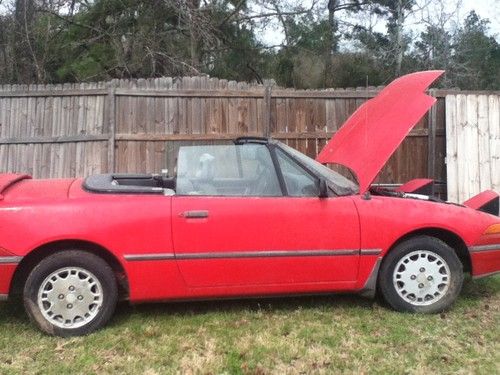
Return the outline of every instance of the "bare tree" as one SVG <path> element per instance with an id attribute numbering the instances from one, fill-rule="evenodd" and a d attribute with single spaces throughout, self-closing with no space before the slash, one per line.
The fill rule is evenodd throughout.
<path id="1" fill-rule="evenodd" d="M 388 18 L 388 31 L 390 39 L 390 46 L 387 54 L 394 56 L 394 76 L 400 76 L 402 72 L 402 64 L 405 53 L 411 43 L 406 32 L 407 23 L 408 19 L 424 9 L 427 8 L 431 0 L 377 0 L 377 2 L 381 8 L 382 12 L 386 14 Z"/>
<path id="2" fill-rule="evenodd" d="M 456 67 L 451 67 L 454 63 L 452 58 L 453 54 L 452 46 L 452 42 L 457 32 L 459 23 L 458 16 L 462 4 L 462 0 L 431 0 L 426 7 L 421 7 L 419 21 L 426 28 L 421 34 L 419 39 L 416 43 L 416 48 L 424 65 L 423 69 L 443 69 L 450 72 Z M 441 81 L 444 86 L 448 87 L 452 85 L 451 78 L 451 74 L 446 74 Z"/>

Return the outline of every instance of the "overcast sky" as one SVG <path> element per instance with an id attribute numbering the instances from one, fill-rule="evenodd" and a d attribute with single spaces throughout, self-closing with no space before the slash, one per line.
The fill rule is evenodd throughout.
<path id="1" fill-rule="evenodd" d="M 446 0 L 449 10 L 455 9 L 459 3 L 457 19 L 450 22 L 462 22 L 463 20 L 470 11 L 475 10 L 480 17 L 489 19 L 490 35 L 494 35 L 497 40 L 500 40 L 500 0 Z M 268 45 L 280 45 L 283 41 L 283 34 L 278 23 L 274 22 L 264 29 L 261 35 L 262 41 Z M 407 21 L 407 31 L 411 31 L 419 33 L 423 26 L 417 25 L 423 14 L 417 13 Z M 385 31 L 385 22 L 382 20 L 378 20 L 375 29 L 381 31 Z M 312 0 L 303 0 L 303 5 L 310 4 Z M 341 16 L 345 17 L 345 13 Z"/>

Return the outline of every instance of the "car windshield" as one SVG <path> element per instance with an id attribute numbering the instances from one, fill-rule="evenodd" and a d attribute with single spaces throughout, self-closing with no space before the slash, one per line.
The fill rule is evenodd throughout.
<path id="1" fill-rule="evenodd" d="M 280 147 L 299 161 L 312 171 L 319 175 L 331 183 L 329 185 L 337 195 L 349 195 L 356 194 L 359 189 L 358 184 L 354 182 L 337 172 L 336 172 L 296 150 L 280 142 L 278 147 Z"/>

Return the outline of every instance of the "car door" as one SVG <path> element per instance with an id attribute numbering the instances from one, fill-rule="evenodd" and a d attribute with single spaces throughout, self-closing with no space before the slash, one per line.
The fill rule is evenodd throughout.
<path id="1" fill-rule="evenodd" d="M 187 284 L 193 287 L 326 283 L 342 281 L 354 281 L 357 275 L 359 256 L 359 224 L 356 209 L 351 197 L 317 198 L 318 181 L 304 170 L 291 171 L 294 167 L 300 169 L 299 165 L 285 165 L 287 155 L 272 154 L 268 145 L 253 144 L 227 147 L 246 147 L 245 152 L 234 152 L 235 163 L 240 173 L 232 179 L 229 175 L 217 176 L 218 167 L 227 169 L 232 160 L 227 153 L 221 157 L 208 146 L 205 152 L 197 150 L 199 170 L 190 175 L 201 177 L 202 183 L 198 178 L 186 180 L 185 165 L 188 158 L 179 156 L 179 184 L 178 194 L 172 198 L 172 223 L 174 250 L 179 268 Z M 284 179 L 279 164 L 288 171 Z M 205 160 L 214 161 L 210 166 L 206 166 Z M 236 181 L 239 177 L 245 181 L 246 185 Z M 238 191 L 240 185 L 247 187 Z"/>

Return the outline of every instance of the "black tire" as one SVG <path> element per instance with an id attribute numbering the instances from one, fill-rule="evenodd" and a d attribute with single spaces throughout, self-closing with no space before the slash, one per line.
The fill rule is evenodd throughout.
<path id="1" fill-rule="evenodd" d="M 463 282 L 463 266 L 453 249 L 441 240 L 428 236 L 418 236 L 405 241 L 399 244 L 387 254 L 382 263 L 378 279 L 379 290 L 388 304 L 397 311 L 425 313 L 437 313 L 449 309 L 460 293 Z M 429 270 L 422 272 L 423 266 L 417 272 L 412 271 L 420 266 L 418 262 L 427 262 L 430 268 L 439 269 L 438 275 L 433 277 Z M 412 281 L 404 282 L 409 274 Z M 442 279 L 439 283 L 434 279 Z M 417 293 L 411 293 L 414 289 Z M 405 279 L 401 280 L 403 274 Z"/>
<path id="2" fill-rule="evenodd" d="M 65 337 L 86 335 L 104 326 L 112 316 L 117 302 L 118 293 L 116 280 L 112 268 L 101 258 L 88 252 L 77 250 L 65 250 L 51 255 L 45 258 L 33 268 L 26 281 L 23 294 L 24 306 L 31 320 L 44 332 L 50 335 Z M 43 312 L 39 305 L 38 295 L 43 285 L 47 286 L 47 277 L 62 270 L 64 276 L 64 270 L 73 268 L 83 272 L 70 271 L 72 277 L 89 277 L 82 281 L 82 285 L 77 285 L 77 289 L 71 285 L 75 292 L 68 292 L 64 298 L 62 293 L 57 296 L 62 301 L 56 301 L 55 297 L 49 298 L 46 306 L 51 306 L 57 302 L 57 308 L 62 309 L 62 305 L 69 301 L 80 307 L 85 311 L 89 309 L 88 318 L 75 318 L 75 327 L 61 327 L 62 323 L 55 320 L 51 320 L 45 316 L 51 313 Z M 86 297 L 77 294 L 80 287 Z M 64 279 L 60 278 L 60 286 L 65 286 Z M 97 293 L 99 297 L 93 297 L 92 293 Z M 93 299 L 97 299 L 99 303 L 94 304 Z M 88 300 L 93 302 L 84 303 Z M 77 300 L 81 298 L 82 302 Z M 69 299 L 71 293 L 71 301 Z"/>

